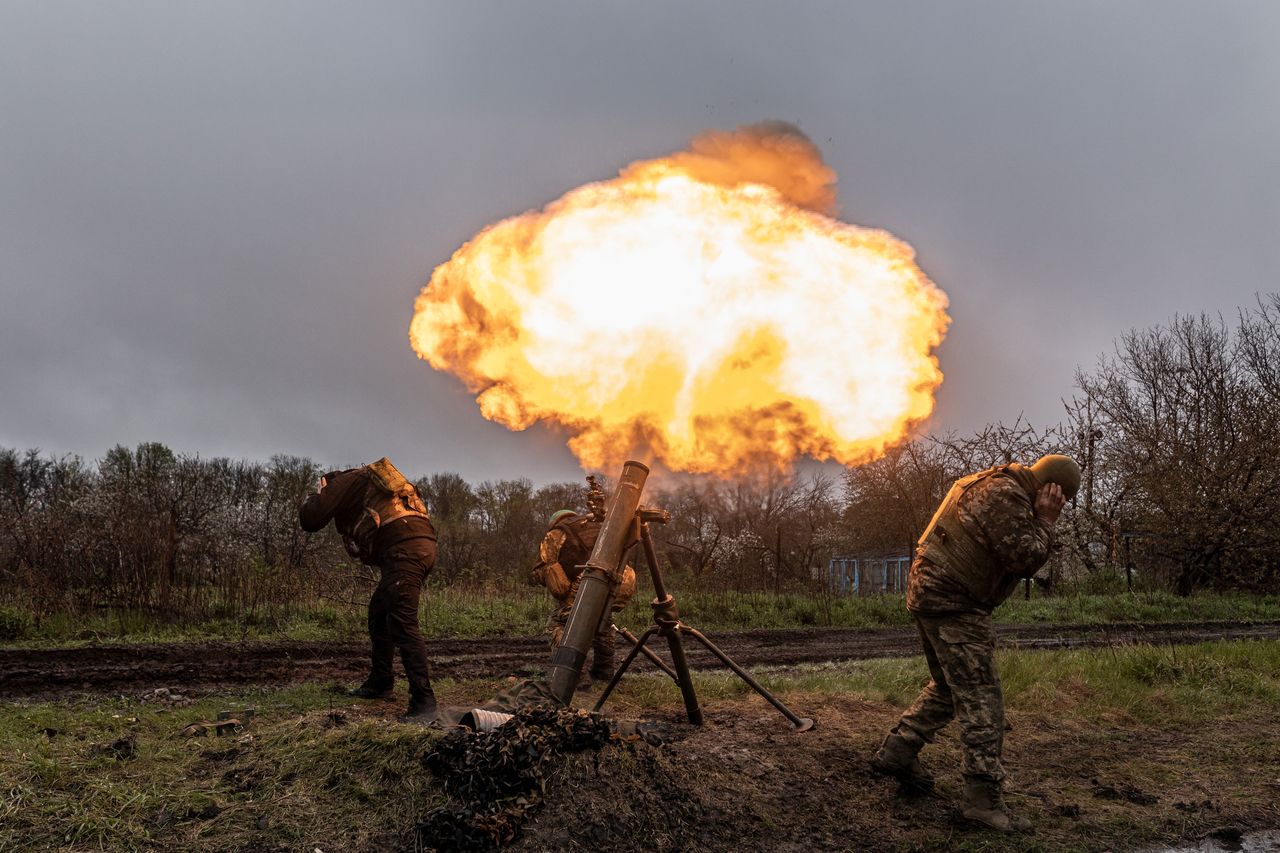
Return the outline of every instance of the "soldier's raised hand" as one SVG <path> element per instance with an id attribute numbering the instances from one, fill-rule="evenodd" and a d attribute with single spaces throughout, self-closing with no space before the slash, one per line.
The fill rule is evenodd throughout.
<path id="1" fill-rule="evenodd" d="M 1051 525 L 1056 522 L 1065 503 L 1065 496 L 1060 486 L 1055 483 L 1049 483 L 1042 487 L 1037 494 L 1034 507 L 1034 512 L 1037 518 L 1042 520 Z"/>

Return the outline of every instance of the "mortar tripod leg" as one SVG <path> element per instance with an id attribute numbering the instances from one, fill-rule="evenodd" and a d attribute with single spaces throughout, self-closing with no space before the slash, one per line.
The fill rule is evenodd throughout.
<path id="1" fill-rule="evenodd" d="M 681 691 L 689 721 L 692 725 L 703 725 L 703 714 L 698 702 L 688 665 L 682 639 L 680 635 L 683 626 L 678 622 L 662 622 L 661 627 L 662 634 L 667 638 L 674 668 L 678 675 L 677 681 Z"/>
<path id="2" fill-rule="evenodd" d="M 651 649 L 644 645 L 641 651 L 656 666 L 674 680 L 678 681 L 677 673 Z M 625 639 L 633 646 L 639 645 L 639 640 L 628 630 L 614 625 L 613 629 Z"/>
<path id="3" fill-rule="evenodd" d="M 704 635 L 697 630 L 681 623 L 679 627 L 680 631 L 688 634 L 698 641 L 745 682 L 770 703 L 790 721 L 797 732 L 806 731 L 815 725 L 814 719 L 798 717 L 783 703 L 738 665 Z"/>
<path id="4" fill-rule="evenodd" d="M 593 711 L 598 712 L 622 678 L 626 671 L 650 638 L 660 630 L 659 626 L 652 626 L 644 632 L 613 674 L 594 707 Z"/>

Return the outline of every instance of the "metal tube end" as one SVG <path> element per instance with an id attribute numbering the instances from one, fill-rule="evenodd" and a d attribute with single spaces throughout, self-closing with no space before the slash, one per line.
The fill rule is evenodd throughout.
<path id="1" fill-rule="evenodd" d="M 477 708 L 469 711 L 459 720 L 460 724 L 471 728 L 477 732 L 493 731 L 511 719 L 514 715 Z"/>

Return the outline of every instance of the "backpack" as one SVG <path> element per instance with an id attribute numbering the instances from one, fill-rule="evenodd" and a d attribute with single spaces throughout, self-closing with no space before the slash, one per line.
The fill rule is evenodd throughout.
<path id="1" fill-rule="evenodd" d="M 382 525 L 403 517 L 416 516 L 430 520 L 426 507 L 412 484 L 395 467 L 388 458 L 384 457 L 359 469 L 367 482 L 363 499 L 364 508 L 358 519 L 349 531 L 341 531 L 344 544 L 349 555 L 367 563 L 372 561 L 372 539 L 374 534 Z"/>

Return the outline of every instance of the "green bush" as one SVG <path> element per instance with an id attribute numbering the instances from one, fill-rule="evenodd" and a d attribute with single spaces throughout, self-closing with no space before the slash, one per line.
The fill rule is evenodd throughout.
<path id="1" fill-rule="evenodd" d="M 6 606 L 0 606 L 0 642 L 9 642 L 24 639 L 32 629 L 32 621 L 30 616 L 25 612 L 15 608 Z"/>

